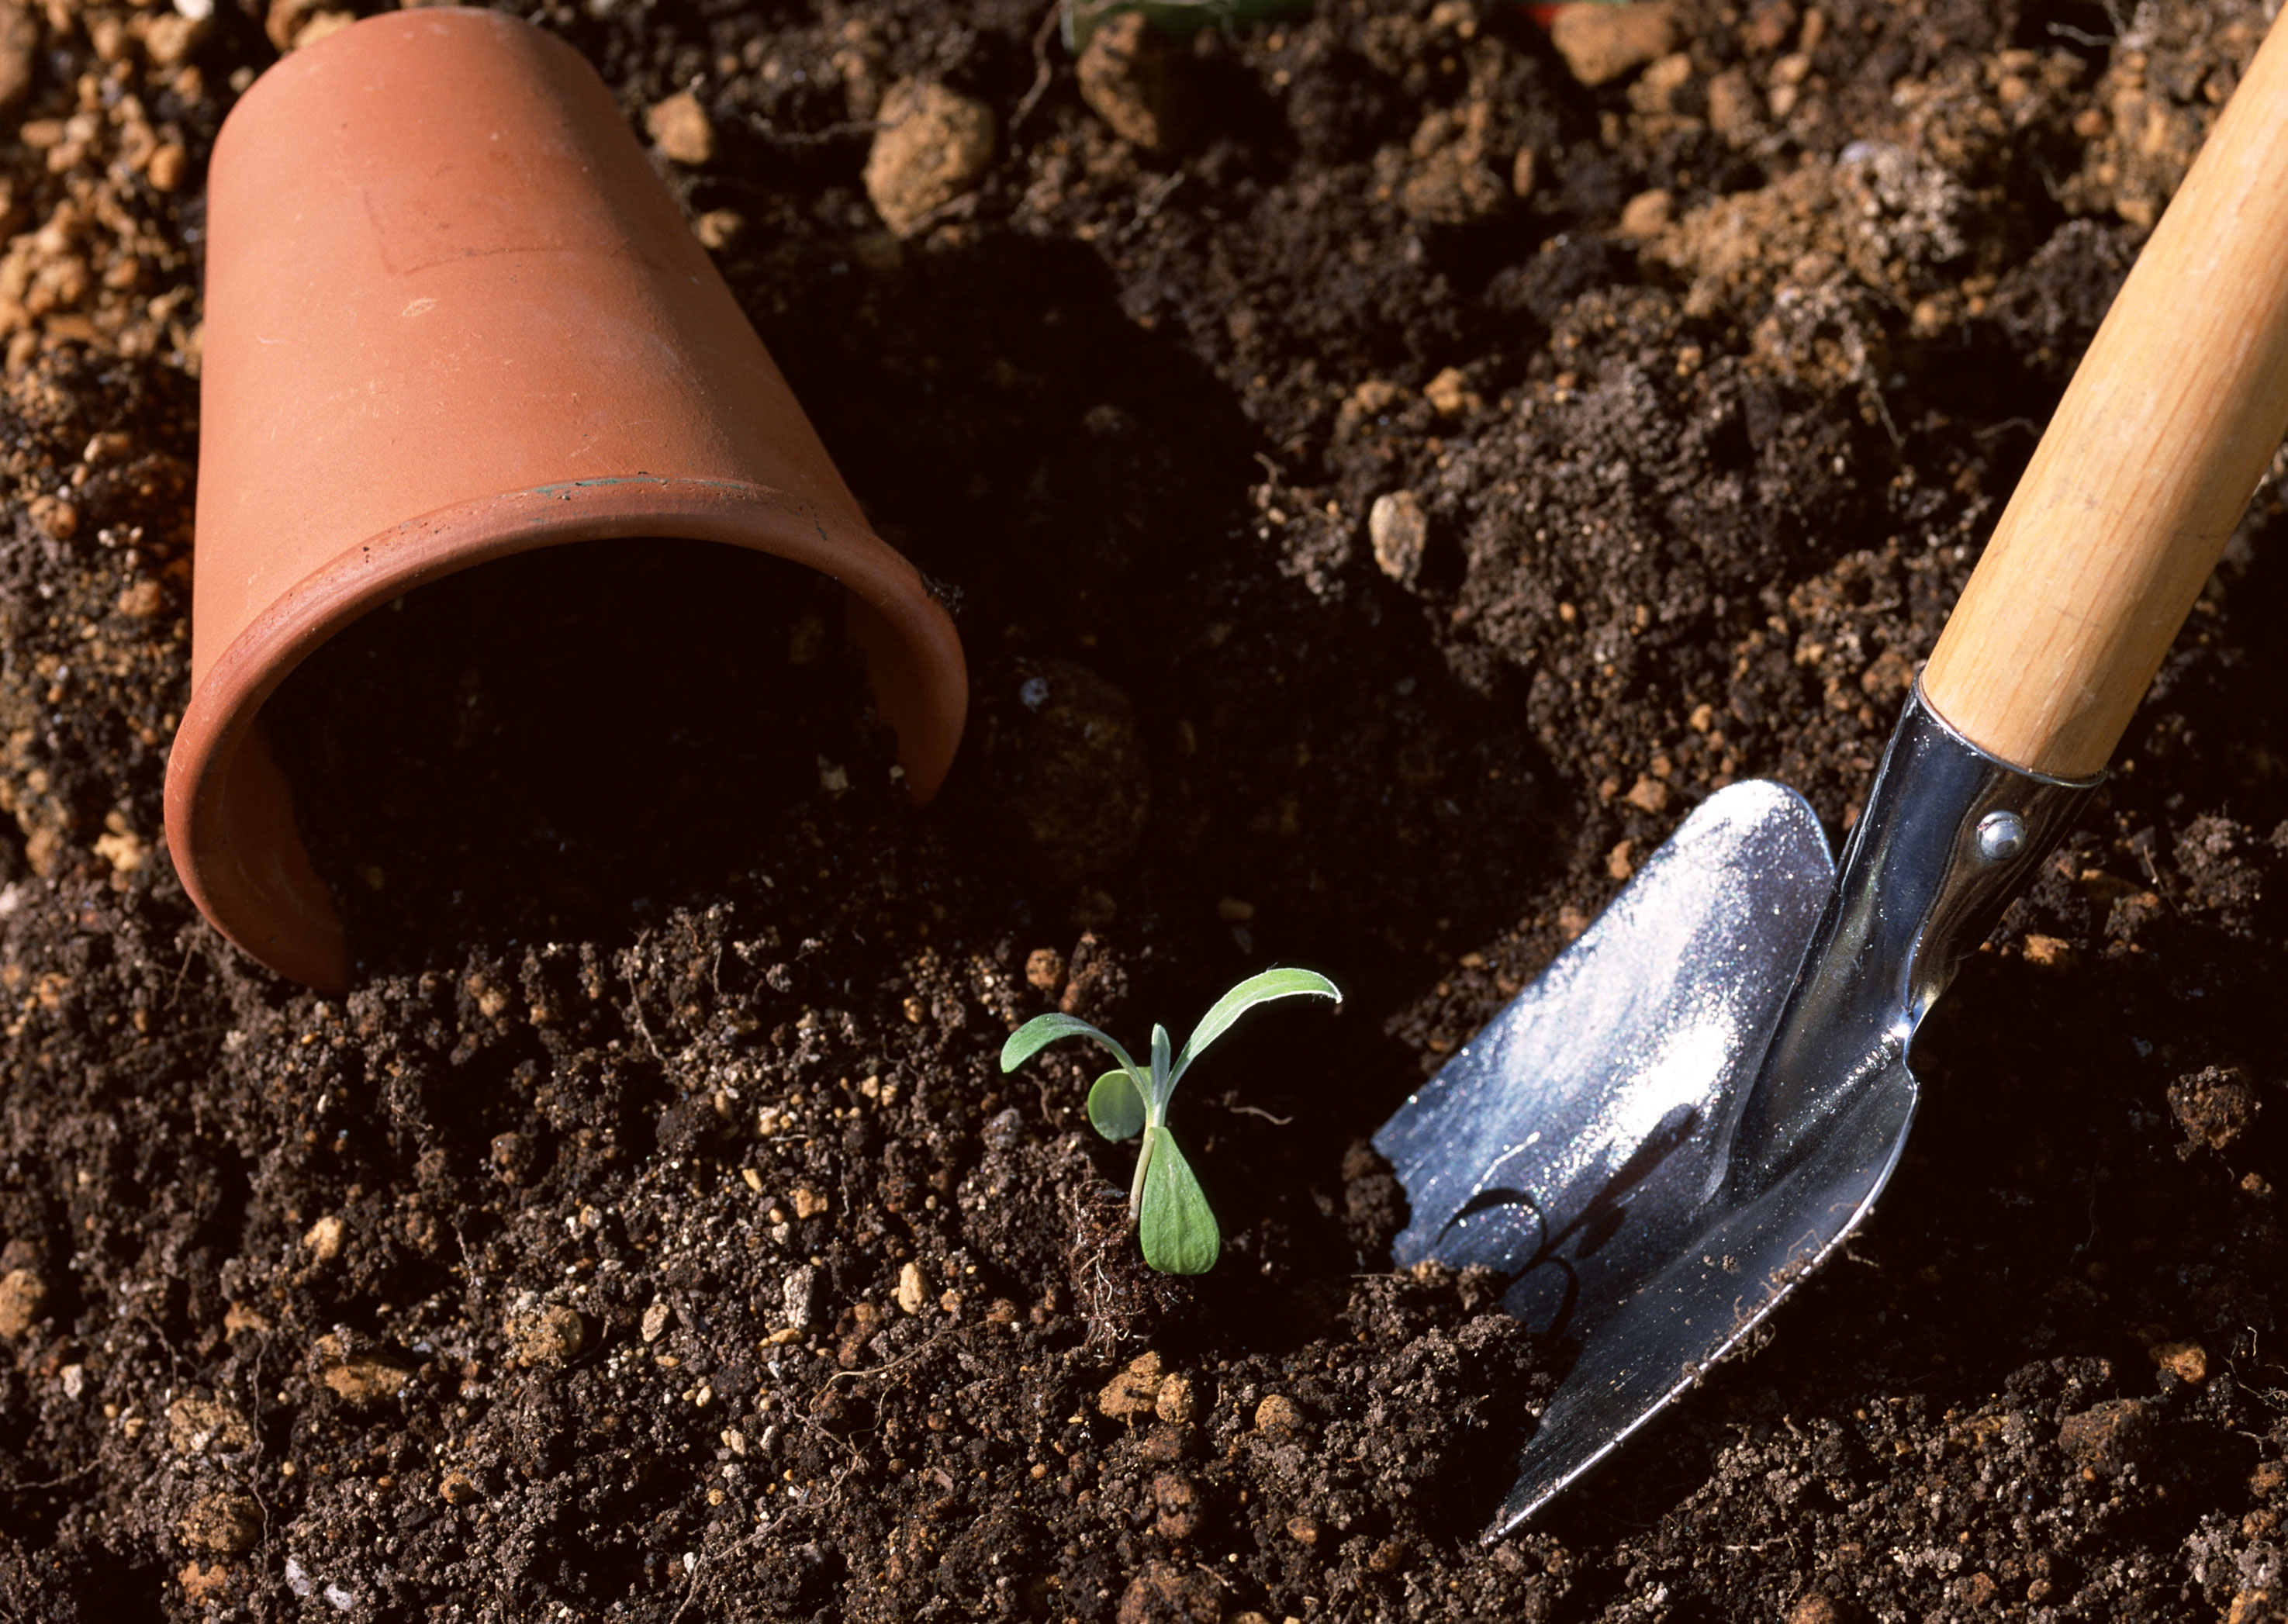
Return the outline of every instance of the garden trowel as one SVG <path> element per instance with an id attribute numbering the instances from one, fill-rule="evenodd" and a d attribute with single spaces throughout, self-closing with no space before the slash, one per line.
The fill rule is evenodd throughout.
<path id="1" fill-rule="evenodd" d="M 1696 808 L 1581 936 L 1383 1127 L 1374 1143 L 1395 1167 L 1412 1207 L 1396 1260 L 1487 1266 L 1506 1279 L 1505 1307 L 1574 1345 L 1575 1359 L 1524 1449 L 1519 1477 L 1487 1537 L 1509 1533 L 1697 1379 L 1855 1229 L 1896 1165 L 1918 1100 L 1907 1050 L 1923 1016 L 2088 795 L 2288 426 L 2288 28 L 2274 27 L 2107 315 L 1912 692 L 1838 866 L 1809 804 L 1784 786 L 1752 781 L 1720 789 Z"/>

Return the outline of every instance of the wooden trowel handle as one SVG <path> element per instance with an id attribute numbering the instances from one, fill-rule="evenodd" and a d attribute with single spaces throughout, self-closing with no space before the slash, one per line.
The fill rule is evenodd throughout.
<path id="1" fill-rule="evenodd" d="M 2064 394 L 1923 675 L 1924 696 L 1942 717 L 1982 749 L 2019 768 L 2071 779 L 2102 769 L 2288 427 L 2288 23 L 2275 23 L 2119 293 Z"/>

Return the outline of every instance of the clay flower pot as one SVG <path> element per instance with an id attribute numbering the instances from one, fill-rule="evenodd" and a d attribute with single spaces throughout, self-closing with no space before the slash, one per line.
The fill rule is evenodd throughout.
<path id="1" fill-rule="evenodd" d="M 489 11 L 423 9 L 374 17 L 291 55 L 264 75 L 229 115 L 211 159 L 194 608 L 193 696 L 174 743 L 165 794 L 169 846 L 190 896 L 226 938 L 282 974 L 327 990 L 348 981 L 343 929 L 297 829 L 288 787 L 263 738 L 262 705 L 302 659 L 361 614 L 439 576 L 529 549 L 611 536 L 710 540 L 777 554 L 826 573 L 848 589 L 848 621 L 915 796 L 928 797 L 949 767 L 966 709 L 966 672 L 954 629 L 912 566 L 873 534 L 763 345 L 655 177 L 600 77 L 572 49 L 532 26 Z"/>

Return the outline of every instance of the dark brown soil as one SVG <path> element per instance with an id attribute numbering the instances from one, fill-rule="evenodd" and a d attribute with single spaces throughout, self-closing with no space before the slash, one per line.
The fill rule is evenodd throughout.
<path id="1" fill-rule="evenodd" d="M 56 4 L 0 27 L 30 81 L 8 123 L 0 715 L 0 1619 L 478 1620 L 2145 1620 L 2288 1618 L 2288 1283 L 2274 1184 L 2288 1173 L 2279 986 L 2288 965 L 2288 541 L 2269 479 L 2122 749 L 2117 778 L 1942 1003 L 1918 1049 L 1924 1117 L 1874 1222 L 1760 1339 L 1522 1535 L 1476 1539 L 1566 1356 L 1496 1313 L 1481 1279 L 1386 1272 L 1403 1198 L 1362 1142 L 1407 1090 L 1537 970 L 1698 798 L 1739 776 L 1781 776 L 1847 827 L 1890 723 L 2081 348 L 2264 25 L 2257 4 L 1677 4 L 1672 55 L 1587 89 L 1521 9 L 1341 1 L 1133 59 L 1185 146 L 1155 154 L 1114 135 L 1034 6 L 589 4 L 536 12 L 598 62 L 632 115 L 694 88 L 715 131 L 711 162 L 663 165 L 879 528 L 955 597 L 978 694 L 961 762 L 935 806 L 906 804 L 832 614 L 807 582 L 686 549 L 558 558 L 415 593 L 300 674 L 278 720 L 364 966 L 348 997 L 327 1002 L 253 970 L 188 908 L 158 834 L 165 744 L 186 698 L 201 172 L 231 91 L 312 20 L 296 0 L 181 37 L 171 14 Z M 1138 1037 L 1273 960 L 1322 968 L 1348 994 L 1339 1015 L 1283 1006 L 1225 1041 L 1178 1097 L 1176 1122 L 1226 1224 L 1224 1264 L 1189 1283 L 1145 1271 L 1121 1222 L 1126 1154 L 1085 1132 L 1083 1055 L 997 1074 L 1011 1026 L 1059 1003 Z M 981 181 L 900 240 L 861 179 L 886 88 L 918 75 L 983 101 L 1001 136 Z M 610 648 L 591 632 L 600 593 L 655 607 Z M 347 750 L 360 716 L 379 716 L 387 752 Z"/>

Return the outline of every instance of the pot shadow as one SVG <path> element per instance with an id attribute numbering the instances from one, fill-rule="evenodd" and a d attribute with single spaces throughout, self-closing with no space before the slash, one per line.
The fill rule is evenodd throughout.
<path id="1" fill-rule="evenodd" d="M 1464 954 L 1511 927 L 1569 848 L 1571 804 L 1529 728 L 1521 673 L 1474 687 L 1447 664 L 1422 602 L 1382 577 L 1367 554 L 1362 513 L 1329 517 L 1310 455 L 1274 444 L 1208 360 L 1179 285 L 1149 307 L 1131 307 L 1094 247 L 966 226 L 920 244 L 866 237 L 734 260 L 726 274 L 879 532 L 949 590 L 976 683 L 969 734 L 929 823 L 947 836 L 947 861 L 982 883 L 972 924 L 1061 952 L 1093 928 L 1121 954 L 1128 996 L 1100 1012 L 1124 1035 L 1158 1018 L 1179 1032 L 1238 977 L 1276 962 L 1323 970 L 1346 991 L 1345 1012 L 1268 1011 L 1219 1044 L 1176 1103 L 1177 1130 L 1236 1249 L 1229 1276 L 1296 1280 L 1293 1294 L 1240 1291 L 1214 1314 L 1221 1335 L 1267 1348 L 1309 1337 L 1340 1307 L 1356 1269 L 1387 1267 L 1386 1255 L 1347 1218 L 1345 1157 L 1418 1081 L 1416 1057 L 1383 1024 Z M 1061 692 L 1060 664 L 1081 667 L 1122 696 L 1083 708 L 1133 733 L 1134 750 L 1105 751 L 1102 781 L 1076 770 L 1053 806 L 1024 788 L 1049 775 L 1034 746 Z M 1104 810 L 1141 806 L 1134 838 L 1103 838 Z M 1097 1147 L 1108 1182 L 1125 1179 L 1128 1152 Z M 1308 584 L 1306 557 L 1342 559 Z"/>
<path id="2" fill-rule="evenodd" d="M 415 590 L 346 629 L 291 674 L 264 711 L 313 860 L 337 899 L 354 959 L 368 970 L 418 964 L 439 944 L 610 933 L 638 927 L 807 837 L 804 818 L 854 782 L 886 804 L 893 743 L 872 722 L 862 669 L 840 639 L 840 590 L 824 577 L 771 556 L 705 541 L 618 540 L 560 545 L 481 566 Z"/>
<path id="3" fill-rule="evenodd" d="M 1021 725 L 1026 661 L 1068 660 L 1113 684 L 1132 705 L 1150 806 L 1133 853 L 1086 875 L 1006 888 L 1009 924 L 1029 933 L 1085 924 L 1076 890 L 1108 892 L 1122 934 L 1148 920 L 1184 942 L 1192 969 L 1169 989 L 1174 1005 L 1212 997 L 1236 973 L 1273 955 L 1346 970 L 1369 1010 L 1415 996 L 1431 968 L 1499 931 L 1566 847 L 1568 804 L 1527 721 L 1523 675 L 1499 672 L 1481 690 L 1450 669 L 1420 602 L 1378 574 L 1366 551 L 1362 514 L 1294 511 L 1317 471 L 1240 412 L 1232 386 L 1196 353 L 1188 309 L 1130 310 L 1098 253 L 1085 245 L 982 231 L 955 245 L 846 244 L 828 265 L 751 262 L 728 267 L 732 282 L 879 532 L 957 598 L 957 620 L 980 685 L 971 734 L 946 788 L 946 821 L 963 829 L 965 859 L 1021 872 L 1016 818 L 986 771 L 1004 713 Z M 1317 588 L 1303 580 L 1315 549 L 1339 558 Z M 778 308 L 783 285 L 808 289 L 799 313 Z"/>

